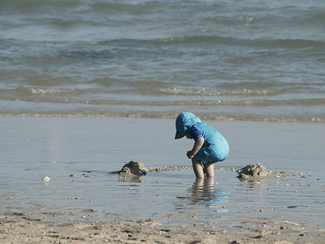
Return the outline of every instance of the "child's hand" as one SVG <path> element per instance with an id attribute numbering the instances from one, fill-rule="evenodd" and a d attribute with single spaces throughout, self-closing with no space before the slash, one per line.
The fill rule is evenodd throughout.
<path id="1" fill-rule="evenodd" d="M 193 151 L 189 151 L 187 152 L 187 156 L 190 160 L 191 159 L 195 156 L 192 152 Z"/>

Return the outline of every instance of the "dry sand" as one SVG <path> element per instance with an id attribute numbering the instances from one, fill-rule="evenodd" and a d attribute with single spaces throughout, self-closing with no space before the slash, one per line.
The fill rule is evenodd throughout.
<path id="1" fill-rule="evenodd" d="M 182 226 L 166 227 L 152 219 L 144 219 L 133 222 L 128 222 L 122 223 L 117 221 L 105 222 L 80 222 L 65 224 L 61 224 L 57 221 L 49 221 L 45 219 L 34 218 L 30 213 L 23 213 L 7 212 L 2 215 L 0 219 L 1 223 L 0 228 L 0 241 L 5 244 L 8 243 L 194 243 L 276 243 L 280 244 L 293 243 L 325 243 L 325 235 L 323 229 L 310 229 L 300 226 L 295 223 L 287 222 L 282 224 L 266 220 L 260 220 L 245 223 L 239 228 L 234 229 L 229 226 L 219 230 L 208 230 L 208 223 L 201 226 L 186 227 Z"/>
<path id="2" fill-rule="evenodd" d="M 190 228 L 185 226 L 165 227 L 154 219 L 140 220 L 130 223 L 122 223 L 117 221 L 107 222 L 83 222 L 64 224 L 60 224 L 54 221 L 48 221 L 34 218 L 28 213 L 17 213 L 12 212 L 1 215 L 0 236 L 1 243 L 277 243 L 281 244 L 290 243 L 325 243 L 324 229 L 308 229 L 289 222 L 280 224 L 272 221 L 260 220 L 253 222 L 248 222 L 236 230 L 228 227 L 220 230 L 213 231 L 205 229 L 207 225 L 201 226 L 194 226 Z"/>

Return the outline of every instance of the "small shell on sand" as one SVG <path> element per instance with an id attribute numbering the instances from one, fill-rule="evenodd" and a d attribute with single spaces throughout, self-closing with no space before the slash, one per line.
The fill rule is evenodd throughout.
<path id="1" fill-rule="evenodd" d="M 49 182 L 50 180 L 51 179 L 47 176 L 46 176 L 41 179 L 45 182 Z"/>

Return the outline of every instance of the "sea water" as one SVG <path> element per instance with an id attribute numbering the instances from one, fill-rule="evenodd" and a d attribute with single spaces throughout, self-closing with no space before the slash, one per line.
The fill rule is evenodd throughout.
<path id="1" fill-rule="evenodd" d="M 191 111 L 202 117 L 221 120 L 303 121 L 310 122 L 324 122 L 325 114 L 325 57 L 325 43 L 324 22 L 325 2 L 321 0 L 299 1 L 288 0 L 262 1 L 213 1 L 207 0 L 179 2 L 166 0 L 152 1 L 137 0 L 133 1 L 51 0 L 14 0 L 2 0 L 0 6 L 0 115 L 53 116 L 117 116 L 171 118 L 184 111 Z"/>

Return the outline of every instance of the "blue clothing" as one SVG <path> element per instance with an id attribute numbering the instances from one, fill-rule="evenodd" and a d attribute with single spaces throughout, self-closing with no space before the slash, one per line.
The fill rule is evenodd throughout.
<path id="1" fill-rule="evenodd" d="M 204 137 L 203 136 L 196 126 L 194 125 L 193 125 L 190 130 L 190 134 L 195 141 L 200 137 Z"/>
<path id="2" fill-rule="evenodd" d="M 229 152 L 229 147 L 228 143 L 224 137 L 216 130 L 210 126 L 205 123 L 200 121 L 195 115 L 191 113 L 186 112 L 181 114 L 180 114 L 176 120 L 176 132 L 175 139 L 181 138 L 187 134 L 191 134 L 192 138 L 196 141 L 200 137 L 204 137 L 204 143 L 202 147 L 196 155 L 200 160 L 203 164 L 208 163 L 213 163 L 225 160 L 228 156 Z"/>
<path id="3" fill-rule="evenodd" d="M 202 121 L 198 118 L 192 113 L 188 112 L 184 112 L 179 115 L 176 120 L 176 132 L 175 139 L 179 139 L 190 133 L 190 130 L 192 126 L 196 123 L 201 122 Z"/>

